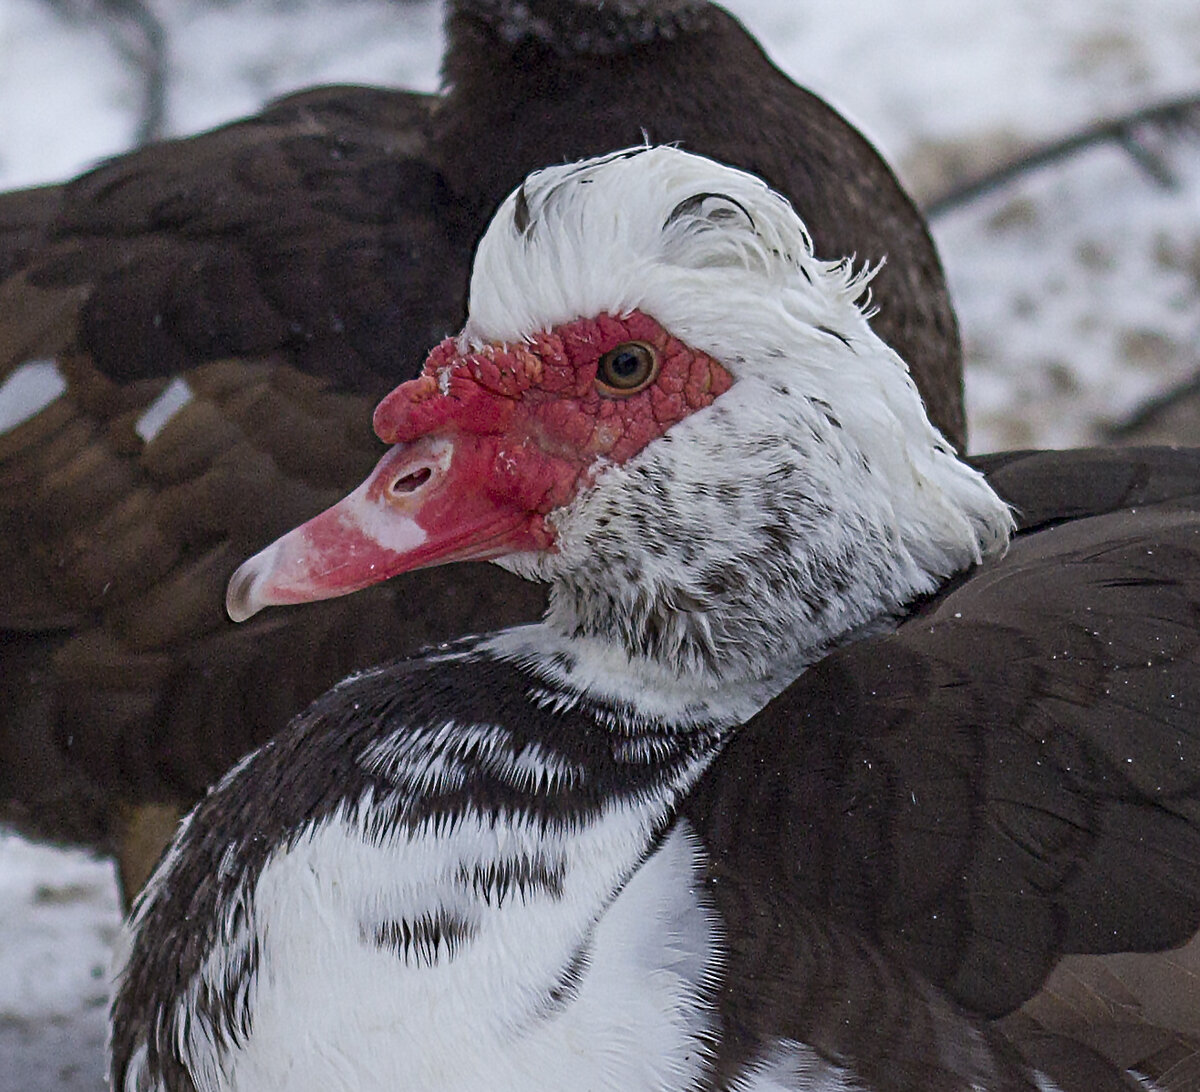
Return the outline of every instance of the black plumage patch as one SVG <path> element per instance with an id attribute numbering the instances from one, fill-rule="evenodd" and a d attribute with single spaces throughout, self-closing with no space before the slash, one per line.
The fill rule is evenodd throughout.
<path id="1" fill-rule="evenodd" d="M 836 429 L 842 429 L 842 425 L 839 419 L 835 415 L 831 406 L 826 400 L 819 398 L 810 396 L 807 401 L 820 411 L 830 426 Z"/>
<path id="2" fill-rule="evenodd" d="M 819 325 L 815 328 L 820 332 L 834 338 L 849 348 L 851 344 L 851 339 L 845 335 L 830 327 L 823 325 Z"/>
<path id="3" fill-rule="evenodd" d="M 722 193 L 703 192 L 695 194 L 679 202 L 668 216 L 663 226 L 665 230 L 678 221 L 691 218 L 716 224 L 728 222 L 736 218 L 739 212 L 744 216 L 751 230 L 756 228 L 754 218 L 741 202 L 730 196 Z M 709 202 L 713 202 L 715 206 L 706 210 L 705 205 Z"/>
<path id="4" fill-rule="evenodd" d="M 554 985 L 547 994 L 546 1016 L 565 1009 L 576 996 L 589 968 L 590 962 L 590 937 L 573 952 Z"/>
<path id="5" fill-rule="evenodd" d="M 515 196 L 513 224 L 518 235 L 525 237 L 530 234 L 532 226 L 532 220 L 524 183 L 522 183 Z"/>
<path id="6" fill-rule="evenodd" d="M 534 895 L 544 894 L 556 899 L 561 897 L 566 864 L 561 861 L 553 862 L 541 854 L 524 854 L 460 867 L 458 881 L 486 905 L 501 908 L 508 899 L 515 897 L 523 901 Z"/>
<path id="7" fill-rule="evenodd" d="M 511 46 L 533 43 L 562 56 L 620 54 L 657 41 L 669 41 L 682 35 L 702 30 L 712 21 L 710 5 L 699 0 L 617 0 L 613 2 L 564 4 L 559 0 L 459 0 L 454 9 L 461 20 L 478 20 L 489 25 L 492 32 Z"/>
<path id="8" fill-rule="evenodd" d="M 393 953 L 403 962 L 408 965 L 431 967 L 443 961 L 450 961 L 476 934 L 471 923 L 443 909 L 433 913 L 421 915 L 412 919 L 396 919 L 370 925 L 364 923 L 361 927 L 361 936 L 364 942 Z"/>
<path id="9" fill-rule="evenodd" d="M 253 1024 L 250 997 L 260 966 L 260 950 L 257 937 L 248 934 L 246 942 L 231 951 L 218 989 L 212 989 L 202 981 L 199 985 L 195 1006 L 197 1017 L 213 1029 L 214 1041 L 224 1047 L 243 1043 L 249 1038 Z"/>

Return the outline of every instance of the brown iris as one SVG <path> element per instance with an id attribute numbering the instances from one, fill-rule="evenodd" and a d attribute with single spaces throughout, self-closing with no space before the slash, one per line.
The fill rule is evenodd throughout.
<path id="1" fill-rule="evenodd" d="M 601 394 L 611 396 L 624 397 L 641 391 L 657 377 L 659 366 L 658 352 L 650 345 L 637 340 L 620 344 L 602 355 L 598 362 L 596 374 L 596 385 Z"/>

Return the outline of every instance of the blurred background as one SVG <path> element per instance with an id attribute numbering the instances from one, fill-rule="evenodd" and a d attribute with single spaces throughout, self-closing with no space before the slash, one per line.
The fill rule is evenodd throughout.
<path id="1" fill-rule="evenodd" d="M 782 69 L 837 107 L 877 145 L 930 214 L 957 306 L 967 352 L 967 397 L 972 451 L 1114 442 L 1200 442 L 1200 104 L 1200 5 L 1191 0 L 839 0 L 725 0 Z M 252 111 L 267 98 L 318 82 L 380 83 L 435 90 L 441 45 L 439 3 L 372 0 L 0 0 L 0 189 L 60 180 L 147 137 L 190 133 Z M 109 864 L 0 836 L 0 1092 L 99 1092 L 110 947 L 119 925 L 116 892 Z M 967 184 L 1062 140 L 1081 145 L 980 194 Z M 1177 105 L 1130 124 L 1113 124 L 1168 101 Z M 1107 124 L 1102 140 L 1077 138 Z"/>

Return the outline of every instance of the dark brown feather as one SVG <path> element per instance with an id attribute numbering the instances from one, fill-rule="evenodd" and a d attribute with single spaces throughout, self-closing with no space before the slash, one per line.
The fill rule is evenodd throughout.
<path id="1" fill-rule="evenodd" d="M 740 731 L 686 808 L 715 860 L 712 883 L 718 901 L 731 880 L 776 891 L 782 906 L 800 905 L 868 938 L 970 1011 L 998 1018 L 1030 1003 L 1024 1021 L 1006 1026 L 1019 1049 L 1059 1066 L 1062 1088 L 1100 1088 L 1070 1076 L 1088 1071 L 1080 1051 L 1097 1051 L 1113 1064 L 1158 1072 L 1164 1088 L 1179 1088 L 1200 1040 L 1200 991 L 1186 992 L 1194 953 L 1182 958 L 1163 951 L 1187 943 L 1200 929 L 1200 520 L 1200 453 L 1165 451 L 1031 453 L 992 459 L 992 480 L 1028 521 L 1004 559 L 949 585 L 893 633 L 847 647 L 817 664 Z M 1153 951 L 1179 968 L 1173 977 L 1138 964 L 1090 965 L 1087 987 L 1109 1007 L 1091 1029 L 1059 979 L 1046 979 L 1063 955 Z M 1085 974 L 1068 962 L 1062 974 Z"/>

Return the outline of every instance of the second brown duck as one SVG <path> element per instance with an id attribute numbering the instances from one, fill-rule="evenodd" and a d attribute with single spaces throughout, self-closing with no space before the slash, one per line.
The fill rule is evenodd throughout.
<path id="1" fill-rule="evenodd" d="M 833 109 L 782 74 L 734 17 L 704 0 L 659 0 L 620 4 L 458 0 L 447 5 L 444 89 L 438 96 L 363 87 L 323 87 L 284 98 L 247 120 L 124 155 L 64 185 L 0 195 L 0 378 L 35 362 L 65 388 L 37 414 L 0 435 L 0 709 L 0 818 L 31 835 L 117 852 L 126 891 L 138 889 L 179 815 L 232 763 L 345 673 L 420 645 L 536 617 L 544 593 L 486 565 L 425 575 L 419 599 L 405 581 L 234 628 L 221 608 L 223 587 L 238 561 L 344 493 L 379 457 L 367 421 L 379 396 L 416 372 L 424 349 L 460 325 L 474 241 L 503 196 L 531 169 L 648 140 L 679 145 L 755 172 L 787 196 L 814 231 L 816 254 L 888 262 L 874 281 L 877 332 L 909 362 L 935 424 L 962 445 L 960 344 L 937 257 L 920 215 L 876 151 Z"/>

